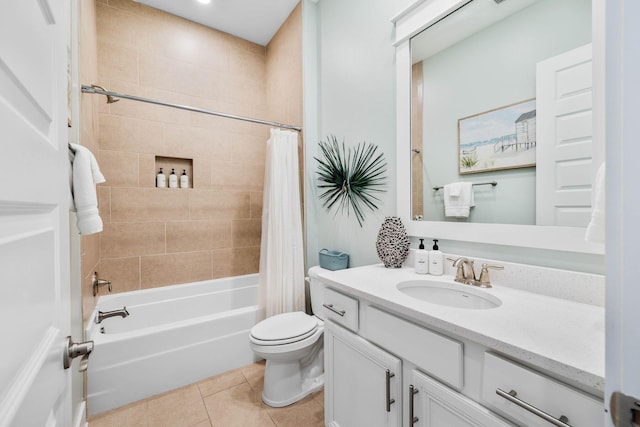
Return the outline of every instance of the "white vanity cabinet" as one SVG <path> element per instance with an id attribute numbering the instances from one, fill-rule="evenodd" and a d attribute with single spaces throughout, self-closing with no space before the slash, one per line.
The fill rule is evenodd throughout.
<path id="1" fill-rule="evenodd" d="M 416 370 L 411 370 L 409 377 L 410 384 L 406 386 L 409 403 L 409 410 L 406 418 L 409 427 L 509 427 L 513 426 L 495 415 L 485 408 L 462 395 L 441 384 L 428 376 Z"/>
<path id="2" fill-rule="evenodd" d="M 401 427 L 402 387 L 401 389 L 402 365 L 399 359 L 331 321 L 327 320 L 325 324 L 325 425 L 335 427 Z"/>

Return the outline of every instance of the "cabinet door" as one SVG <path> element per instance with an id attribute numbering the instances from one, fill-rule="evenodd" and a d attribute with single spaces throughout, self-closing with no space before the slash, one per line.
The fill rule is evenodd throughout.
<path id="1" fill-rule="evenodd" d="M 407 419 L 409 427 L 512 427 L 513 425 L 507 422 L 475 402 L 445 386 L 418 371 L 414 370 L 410 372 L 410 382 L 407 386 L 410 411 L 407 415 Z M 413 414 L 411 414 L 411 407 L 413 407 Z M 411 420 L 411 415 L 413 415 L 413 424 Z"/>
<path id="2" fill-rule="evenodd" d="M 328 320 L 325 324 L 325 422 L 327 426 L 342 427 L 392 427 L 401 425 L 402 392 L 401 377 L 401 361 L 395 357 L 356 335 Z"/>

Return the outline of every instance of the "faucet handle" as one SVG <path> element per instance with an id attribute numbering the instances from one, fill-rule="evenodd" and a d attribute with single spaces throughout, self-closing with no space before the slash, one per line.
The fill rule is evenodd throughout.
<path id="1" fill-rule="evenodd" d="M 478 280 L 480 287 L 487 288 L 491 288 L 492 286 L 490 282 L 489 273 L 488 269 L 492 269 L 501 270 L 505 267 L 501 265 L 491 265 L 484 263 L 482 265 L 480 276 Z"/>
<path id="2" fill-rule="evenodd" d="M 447 256 L 447 260 L 452 261 L 452 265 L 457 268 L 456 273 L 455 281 L 461 283 L 466 283 L 467 279 L 465 273 L 464 267 L 464 263 L 467 259 L 463 257 L 462 257 L 455 259 Z"/>

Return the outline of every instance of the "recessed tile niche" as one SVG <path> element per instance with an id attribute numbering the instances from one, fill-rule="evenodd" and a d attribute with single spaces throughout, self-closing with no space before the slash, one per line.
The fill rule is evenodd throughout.
<path id="1" fill-rule="evenodd" d="M 178 178 L 178 184 L 180 181 L 180 177 L 184 169 L 189 178 L 189 184 L 188 188 L 193 188 L 193 159 L 172 157 L 155 156 L 155 173 L 158 174 L 161 167 L 166 177 L 167 187 L 168 188 L 169 177 L 173 168 Z M 154 175 L 153 179 L 155 182 L 156 176 Z"/>

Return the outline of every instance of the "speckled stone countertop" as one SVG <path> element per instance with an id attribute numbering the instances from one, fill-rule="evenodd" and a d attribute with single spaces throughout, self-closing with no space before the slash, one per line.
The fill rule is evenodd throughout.
<path id="1" fill-rule="evenodd" d="M 500 299 L 502 303 L 499 307 L 488 309 L 473 309 L 457 308 L 425 302 L 402 293 L 395 286 L 400 282 L 410 280 L 427 280 L 444 281 L 465 290 L 470 286 L 454 282 L 452 275 L 435 276 L 415 274 L 414 268 L 388 269 L 381 264 L 335 271 L 313 267 L 314 272 L 330 286 L 421 324 L 449 334 L 470 340 L 542 370 L 594 395 L 602 396 L 604 392 L 605 349 L 604 308 L 596 303 L 586 303 L 524 290 L 522 283 L 515 287 L 495 283 L 493 288 L 481 290 Z M 583 274 L 551 269 L 536 269 L 535 281 L 561 281 L 550 284 L 561 289 L 568 273 L 578 283 Z M 604 277 L 595 275 L 582 276 L 583 282 L 600 282 L 604 294 Z"/>

